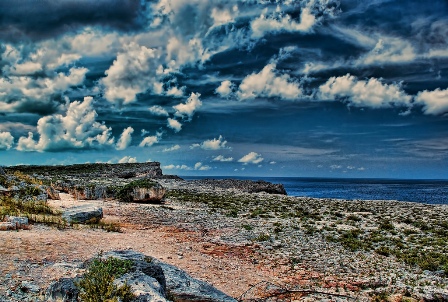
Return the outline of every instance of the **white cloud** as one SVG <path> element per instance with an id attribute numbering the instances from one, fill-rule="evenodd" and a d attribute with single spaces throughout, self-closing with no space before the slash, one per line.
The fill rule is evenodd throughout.
<path id="1" fill-rule="evenodd" d="M 200 94 L 198 93 L 191 93 L 190 97 L 188 98 L 186 104 L 182 103 L 172 107 L 176 110 L 176 111 L 174 115 L 180 117 L 185 118 L 185 117 L 189 119 L 190 121 L 193 116 L 195 111 L 202 106 L 202 103 L 200 99 L 199 100 Z"/>
<path id="2" fill-rule="evenodd" d="M 270 15 L 266 17 L 267 9 L 260 16 L 260 17 L 252 21 L 251 22 L 252 38 L 260 38 L 269 33 L 274 33 L 283 31 L 290 32 L 307 32 L 311 31 L 312 27 L 316 22 L 316 17 L 311 13 L 310 9 L 306 7 L 302 9 L 300 17 L 300 22 L 296 22 L 290 15 L 282 13 L 279 6 L 276 11 Z"/>
<path id="3" fill-rule="evenodd" d="M 214 91 L 222 97 L 226 97 L 230 96 L 233 92 L 234 88 L 235 85 L 230 81 L 228 80 L 224 80 L 226 81 L 221 82 L 220 86 Z"/>
<path id="4" fill-rule="evenodd" d="M 443 90 L 439 89 L 439 88 L 433 91 L 429 91 L 425 90 L 426 91 L 419 92 L 415 98 L 415 102 L 419 104 L 423 105 L 423 112 L 426 114 L 438 115 L 439 114 L 444 114 L 448 112 L 448 89 Z"/>
<path id="5" fill-rule="evenodd" d="M 219 155 L 217 156 L 212 159 L 213 161 L 226 162 L 232 162 L 234 160 L 233 157 L 229 157 L 227 158 L 222 155 Z"/>
<path id="6" fill-rule="evenodd" d="M 14 142 L 14 138 L 11 134 L 10 132 L 0 132 L 0 150 L 8 150 L 12 147 Z"/>
<path id="7" fill-rule="evenodd" d="M 158 49 L 153 49 L 131 42 L 122 52 L 118 54 L 116 59 L 111 67 L 105 72 L 106 76 L 100 81 L 104 86 L 104 97 L 109 101 L 113 103 L 126 104 L 136 101 L 136 94 L 142 93 L 153 87 L 156 82 L 156 73 L 158 65 L 157 61 L 160 55 Z"/>
<path id="8" fill-rule="evenodd" d="M 175 145 L 169 148 L 166 148 L 162 151 L 165 152 L 170 152 L 178 150 L 181 148 L 180 145 Z"/>
<path id="9" fill-rule="evenodd" d="M 296 100 L 302 95 L 302 91 L 298 83 L 291 79 L 289 74 L 277 75 L 276 67 L 276 63 L 270 63 L 263 68 L 259 73 L 254 73 L 244 78 L 239 87 L 237 94 L 238 98 L 241 100 L 253 99 L 257 97 L 277 97 L 288 100 Z"/>
<path id="10" fill-rule="evenodd" d="M 42 107 L 51 107 L 53 98 L 62 95 L 73 87 L 82 84 L 88 71 L 86 68 L 76 68 L 72 67 L 67 73 L 60 72 L 58 73 L 54 72 L 45 77 L 23 76 L 9 76 L 8 78 L 0 77 L 0 111 L 7 112 L 24 111 L 29 112 L 36 108 Z"/>
<path id="11" fill-rule="evenodd" d="M 170 170 L 181 170 L 192 171 L 190 170 L 206 171 L 212 169 L 211 167 L 207 165 L 203 165 L 201 162 L 197 162 L 194 166 L 195 167 L 191 167 L 183 164 L 184 165 L 175 165 L 171 164 L 169 165 L 163 166 L 163 169 Z"/>
<path id="12" fill-rule="evenodd" d="M 339 77 L 332 77 L 324 84 L 319 87 L 319 90 L 316 96 L 321 100 L 328 100 L 343 99 L 347 101 L 352 105 L 357 107 L 388 108 L 395 106 L 399 106 L 410 107 L 412 98 L 403 91 L 400 84 L 383 84 L 379 79 L 371 78 L 367 81 L 363 80 L 359 80 L 354 76 L 349 74 Z"/>
<path id="13" fill-rule="evenodd" d="M 343 167 L 340 165 L 331 165 L 330 168 L 333 170 L 340 169 Z"/>
<path id="14" fill-rule="evenodd" d="M 118 163 L 137 163 L 137 161 L 136 157 L 125 156 L 119 160 Z"/>
<path id="15" fill-rule="evenodd" d="M 176 169 L 177 170 L 192 170 L 192 168 L 187 166 L 188 165 L 174 165 L 173 164 L 169 165 L 163 166 L 163 169 L 170 170 Z"/>
<path id="16" fill-rule="evenodd" d="M 237 161 L 245 164 L 251 163 L 252 164 L 257 164 L 261 163 L 264 159 L 261 156 L 261 155 L 255 152 L 251 152 L 249 153 Z"/>
<path id="17" fill-rule="evenodd" d="M 167 126 L 172 129 L 177 133 L 178 132 L 182 129 L 182 124 L 178 121 L 176 119 L 168 118 L 167 121 L 168 122 Z"/>
<path id="18" fill-rule="evenodd" d="M 149 110 L 152 114 L 160 116 L 169 116 L 168 112 L 162 107 L 158 105 L 155 105 L 151 107 L 150 106 Z"/>
<path id="19" fill-rule="evenodd" d="M 22 151 L 54 151 L 68 149 L 99 148 L 105 146 L 109 146 L 114 143 L 114 139 L 111 135 L 111 128 L 96 121 L 97 114 L 92 105 L 93 97 L 84 97 L 84 101 L 74 101 L 68 105 L 65 115 L 57 114 L 40 118 L 37 125 L 37 131 L 39 135 L 39 139 L 36 143 L 33 138 L 33 133 L 29 132 L 28 137 L 20 137 L 17 146 L 17 150 Z"/>
<path id="20" fill-rule="evenodd" d="M 221 134 L 218 138 L 219 139 L 214 138 L 209 140 L 206 140 L 200 144 L 192 144 L 189 149 L 193 149 L 197 147 L 200 147 L 205 150 L 216 150 L 229 148 L 231 148 L 226 146 L 227 142 L 222 136 Z"/>
<path id="21" fill-rule="evenodd" d="M 132 134 L 134 131 L 135 130 L 131 127 L 127 127 L 127 128 L 123 130 L 123 132 L 120 137 L 116 145 L 116 149 L 119 150 L 123 150 L 127 148 L 130 144 L 132 140 Z"/>
<path id="22" fill-rule="evenodd" d="M 210 166 L 204 165 L 200 162 L 197 162 L 194 167 L 194 170 L 197 170 L 204 171 L 212 169 Z"/>
<path id="23" fill-rule="evenodd" d="M 371 65 L 385 63 L 396 63 L 409 62 L 414 60 L 417 56 L 414 48 L 410 42 L 403 40 L 399 38 L 385 37 L 379 37 L 373 49 L 366 54 L 360 57 L 355 63 L 355 65 Z"/>
<path id="24" fill-rule="evenodd" d="M 139 147 L 149 147 L 159 142 L 162 135 L 162 133 L 157 133 L 156 135 L 152 136 L 148 136 L 146 137 L 140 142 Z"/>
<path id="25" fill-rule="evenodd" d="M 269 161 L 269 164 L 274 165 L 278 162 L 275 161 L 271 161 L 270 163 Z"/>

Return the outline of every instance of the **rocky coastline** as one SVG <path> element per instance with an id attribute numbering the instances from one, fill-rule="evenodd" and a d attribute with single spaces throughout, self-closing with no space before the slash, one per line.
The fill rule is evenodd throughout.
<path id="1" fill-rule="evenodd" d="M 163 233 L 167 241 L 175 240 L 177 251 L 172 255 L 171 246 L 159 241 L 152 242 L 167 249 L 161 254 L 174 264 L 186 266 L 192 273 L 203 272 L 201 279 L 210 283 L 229 296 L 241 301 L 289 301 L 293 299 L 308 301 L 448 301 L 448 252 L 446 243 L 448 239 L 448 207 L 443 205 L 431 205 L 392 201 L 365 200 L 351 201 L 345 200 L 291 197 L 286 195 L 283 186 L 260 181 L 212 180 L 185 181 L 175 176 L 164 176 L 158 163 L 113 165 L 86 165 L 47 167 L 20 166 L 4 168 L 1 172 L 1 198 L 24 198 L 24 194 L 34 193 L 29 202 L 43 202 L 67 213 L 81 207 L 101 209 L 101 214 L 94 217 L 96 222 L 104 220 L 113 221 L 119 233 L 110 232 L 106 229 L 92 229 L 86 225 L 74 223 L 48 224 L 31 215 L 29 224 L 16 233 L 0 232 L 0 238 L 4 244 L 0 249 L 3 256 L 0 262 L 0 301 L 46 301 L 45 294 L 51 283 L 66 275 L 81 276 L 85 271 L 82 264 L 92 258 L 92 251 L 114 251 L 119 247 L 125 250 L 139 250 L 149 256 L 155 251 L 138 242 L 127 242 L 130 234 L 147 236 L 147 231 Z M 87 242 L 101 232 L 110 240 L 86 247 L 82 241 L 70 247 L 83 255 L 82 260 L 70 254 L 54 257 L 60 260 L 37 263 L 30 268 L 31 254 L 21 253 L 13 243 L 16 237 L 25 237 L 45 254 L 53 246 L 50 240 L 68 240 L 71 232 L 78 234 Z M 241 281 L 235 284 L 230 276 L 218 277 L 211 264 L 217 262 L 230 272 L 239 271 Z M 63 273 L 39 280 L 36 273 L 59 268 L 61 259 L 67 259 Z M 201 258 L 205 261 L 191 266 L 181 262 L 190 257 Z M 63 236 L 44 241 L 32 241 L 37 236 Z M 119 192 L 123 193 L 125 186 L 128 199 L 126 203 L 117 198 Z M 33 280 L 27 280 L 21 272 L 26 269 Z M 156 193 L 150 193 L 149 182 L 158 188 Z M 141 179 L 149 181 L 142 186 Z M 67 198 L 71 199 L 69 203 L 62 203 Z M 242 272 L 238 266 L 247 268 Z"/>

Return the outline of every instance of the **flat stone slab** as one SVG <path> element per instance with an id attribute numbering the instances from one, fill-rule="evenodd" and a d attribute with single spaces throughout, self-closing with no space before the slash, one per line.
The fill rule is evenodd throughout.
<path id="1" fill-rule="evenodd" d="M 87 205 L 82 205 L 74 207 L 68 209 L 63 212 L 62 217 L 69 223 L 85 223 L 93 219 L 101 219 L 103 216 L 103 212 L 102 208 L 91 204 L 85 204 Z"/>

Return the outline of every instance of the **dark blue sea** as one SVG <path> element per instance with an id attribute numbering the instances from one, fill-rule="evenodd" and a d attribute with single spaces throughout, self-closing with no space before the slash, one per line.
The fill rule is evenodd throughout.
<path id="1" fill-rule="evenodd" d="M 434 204 L 448 204 L 448 180 L 407 180 L 385 179 L 363 179 L 333 178 L 307 178 L 285 177 L 219 177 L 215 176 L 211 177 L 199 177 L 185 176 L 184 179 L 188 180 L 210 178 L 219 179 L 232 178 L 236 179 L 261 180 L 283 184 L 289 196 L 302 196 L 320 198 L 331 198 L 353 200 L 395 200 Z"/>

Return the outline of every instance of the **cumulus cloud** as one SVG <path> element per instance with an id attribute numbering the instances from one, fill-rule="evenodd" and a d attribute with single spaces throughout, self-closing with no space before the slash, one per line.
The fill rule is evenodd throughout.
<path id="1" fill-rule="evenodd" d="M 276 11 L 270 15 L 266 16 L 267 12 L 267 8 L 261 16 L 251 22 L 252 38 L 260 38 L 264 36 L 269 33 L 274 33 L 283 31 L 288 32 L 309 32 L 313 26 L 316 22 L 316 18 L 311 12 L 309 8 L 303 8 L 300 15 L 300 22 L 296 22 L 290 15 L 284 14 L 281 10 L 279 6 Z"/>
<path id="2" fill-rule="evenodd" d="M 419 92 L 415 98 L 415 103 L 423 105 L 423 113 L 433 115 L 444 114 L 448 112 L 448 89 L 442 90 L 439 88 L 433 91 L 429 91 L 425 90 L 426 91 Z"/>
<path id="3" fill-rule="evenodd" d="M 226 162 L 232 162 L 234 160 L 233 157 L 229 157 L 227 158 L 222 155 L 219 155 L 217 156 L 212 159 L 213 161 Z"/>
<path id="4" fill-rule="evenodd" d="M 120 137 L 116 145 L 116 149 L 119 150 L 123 150 L 127 148 L 130 144 L 132 140 L 132 134 L 134 131 L 135 130 L 131 127 L 127 127 L 127 128 L 123 130 L 123 132 Z"/>
<path id="5" fill-rule="evenodd" d="M 178 132 L 182 129 L 182 124 L 178 121 L 176 119 L 168 118 L 167 121 L 167 126 L 172 129 L 177 133 Z"/>
<path id="6" fill-rule="evenodd" d="M 158 59 L 161 53 L 157 50 L 131 42 L 117 57 L 112 66 L 105 72 L 106 76 L 101 81 L 104 86 L 104 97 L 109 101 L 113 103 L 123 104 L 127 104 L 135 101 L 137 94 L 142 93 L 153 87 L 158 83 L 155 76 L 158 66 Z"/>
<path id="7" fill-rule="evenodd" d="M 189 171 L 193 170 L 202 171 L 206 171 L 212 169 L 211 167 L 207 165 L 203 165 L 203 163 L 199 162 L 198 162 L 193 166 L 195 167 L 191 167 L 183 164 L 184 165 L 172 165 L 174 164 L 163 166 L 163 169 L 170 170 L 184 170 Z"/>
<path id="8" fill-rule="evenodd" d="M 163 166 L 163 169 L 170 170 L 176 169 L 177 170 L 192 170 L 192 168 L 187 166 L 188 165 L 175 165 L 171 164 L 169 165 Z"/>
<path id="9" fill-rule="evenodd" d="M 137 161 L 136 157 L 125 156 L 119 160 L 118 163 L 137 163 Z"/>
<path id="10" fill-rule="evenodd" d="M 270 63 L 263 68 L 259 73 L 254 73 L 244 78 L 239 87 L 237 95 L 240 100 L 244 100 L 253 99 L 257 97 L 278 97 L 287 100 L 296 100 L 302 95 L 302 91 L 298 83 L 293 80 L 288 74 L 277 75 L 276 64 L 274 63 Z"/>
<path id="11" fill-rule="evenodd" d="M 61 72 L 57 73 L 55 72 L 45 77 L 23 76 L 18 76 L 12 75 L 6 78 L 1 76 L 0 81 L 0 111 L 7 112 L 43 112 L 54 111 L 55 107 L 58 103 L 53 103 L 53 100 L 58 98 L 73 87 L 77 86 L 83 83 L 88 69 L 84 68 L 79 68 L 71 67 L 67 73 Z"/>
<path id="12" fill-rule="evenodd" d="M 251 152 L 249 153 L 237 161 L 240 162 L 244 164 L 249 164 L 249 163 L 253 164 L 257 164 L 261 163 L 264 159 L 261 155 L 255 152 Z"/>
<path id="13" fill-rule="evenodd" d="M 235 86 L 231 81 L 227 80 L 221 82 L 220 86 L 215 90 L 215 93 L 219 94 L 222 97 L 229 97 L 233 92 Z"/>
<path id="14" fill-rule="evenodd" d="M 140 142 L 139 147 L 149 147 L 159 142 L 161 138 L 162 134 L 163 133 L 157 133 L 156 135 L 152 136 L 148 136 L 146 137 Z"/>
<path id="15" fill-rule="evenodd" d="M 169 113 L 162 107 L 158 105 L 155 105 L 151 107 L 150 106 L 149 111 L 153 114 L 159 116 L 169 116 Z"/>
<path id="16" fill-rule="evenodd" d="M 174 145 L 174 146 L 167 148 L 164 149 L 163 152 L 170 152 L 178 150 L 181 148 L 180 145 Z"/>
<path id="17" fill-rule="evenodd" d="M 174 115 L 178 117 L 186 118 L 190 121 L 193 116 L 196 110 L 202 106 L 202 103 L 200 99 L 199 100 L 200 94 L 198 93 L 191 93 L 190 97 L 187 99 L 186 103 L 182 103 L 172 107 L 176 110 L 176 111 Z"/>
<path id="18" fill-rule="evenodd" d="M 0 132 L 0 150 L 8 150 L 12 147 L 14 142 L 14 138 L 11 134 L 10 132 Z"/>
<path id="19" fill-rule="evenodd" d="M 222 136 L 221 134 L 218 138 L 214 138 L 209 140 L 206 140 L 200 144 L 193 144 L 189 147 L 192 149 L 199 147 L 205 150 L 216 150 L 229 148 L 231 148 L 226 146 L 227 142 Z"/>
<path id="20" fill-rule="evenodd" d="M 17 146 L 17 150 L 22 151 L 55 151 L 71 149 L 83 149 L 100 148 L 106 146 L 110 146 L 114 143 L 114 139 L 111 135 L 111 128 L 96 121 L 97 114 L 93 107 L 93 97 L 84 97 L 84 101 L 74 101 L 67 106 L 65 115 L 57 114 L 40 118 L 37 124 L 37 131 L 40 137 L 36 142 L 33 137 L 33 133 L 29 132 L 27 137 L 20 137 Z"/>
<path id="21" fill-rule="evenodd" d="M 203 165 L 201 162 L 197 162 L 194 167 L 194 170 L 204 171 L 212 169 L 211 167 L 207 165 Z"/>
<path id="22" fill-rule="evenodd" d="M 388 108 L 395 106 L 399 106 L 410 107 L 412 98 L 403 91 L 400 84 L 385 84 L 380 80 L 371 77 L 368 81 L 358 79 L 357 77 L 347 74 L 348 75 L 337 77 L 332 77 L 324 84 L 319 87 L 317 97 L 321 100 L 330 100 L 341 99 L 346 100 L 349 104 L 357 107 Z"/>

